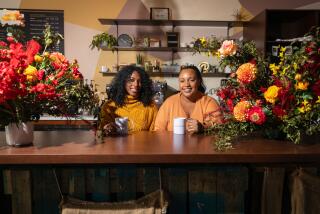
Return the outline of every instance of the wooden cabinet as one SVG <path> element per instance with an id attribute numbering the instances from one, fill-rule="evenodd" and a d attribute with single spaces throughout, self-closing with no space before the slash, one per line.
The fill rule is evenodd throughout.
<path id="1" fill-rule="evenodd" d="M 255 41 L 258 49 L 264 53 L 266 57 L 271 56 L 272 46 L 280 45 L 286 46 L 292 42 L 290 40 L 295 38 L 302 37 L 310 30 L 312 26 L 320 26 L 320 10 L 265 10 L 256 16 L 250 21 L 245 25 L 243 34 L 245 40 L 251 40 Z"/>

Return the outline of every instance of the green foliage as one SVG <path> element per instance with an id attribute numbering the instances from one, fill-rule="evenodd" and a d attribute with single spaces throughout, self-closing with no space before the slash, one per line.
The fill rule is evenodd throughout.
<path id="1" fill-rule="evenodd" d="M 191 42 L 191 49 L 193 52 L 195 54 L 200 53 L 198 54 L 205 53 L 209 56 L 211 55 L 215 55 L 217 51 L 220 47 L 221 45 L 221 41 L 214 36 L 211 36 L 207 38 L 204 37 L 200 38 L 194 38 L 194 41 Z"/>
<path id="2" fill-rule="evenodd" d="M 109 34 L 105 32 L 101 33 L 94 36 L 89 47 L 90 47 L 92 51 L 95 47 L 96 48 L 99 50 L 101 49 L 101 47 L 105 45 L 108 48 L 115 48 L 113 47 L 117 45 L 117 40 L 114 36 Z"/>
<path id="3" fill-rule="evenodd" d="M 43 51 L 43 53 L 47 51 L 48 48 L 51 48 L 60 44 L 61 41 L 65 39 L 63 37 L 62 35 L 58 33 L 53 31 L 51 26 L 47 23 L 45 24 L 45 28 L 43 32 L 43 36 L 39 37 L 34 37 L 33 39 L 37 40 L 44 48 Z"/>

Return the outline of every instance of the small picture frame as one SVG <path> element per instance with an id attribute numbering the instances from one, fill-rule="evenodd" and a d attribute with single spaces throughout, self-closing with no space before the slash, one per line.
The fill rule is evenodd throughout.
<path id="1" fill-rule="evenodd" d="M 167 47 L 174 47 L 178 48 L 180 43 L 179 36 L 179 32 L 166 32 L 167 42 Z"/>
<path id="2" fill-rule="evenodd" d="M 169 20 L 169 8 L 150 8 L 150 19 L 153 20 Z"/>
<path id="3" fill-rule="evenodd" d="M 277 46 L 272 46 L 272 56 L 278 56 L 278 51 L 279 47 Z"/>

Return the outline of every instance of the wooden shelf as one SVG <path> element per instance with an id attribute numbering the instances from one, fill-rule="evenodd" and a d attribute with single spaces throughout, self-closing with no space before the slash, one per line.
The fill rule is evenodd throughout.
<path id="1" fill-rule="evenodd" d="M 99 21 L 102 25 L 135 25 L 156 26 L 204 26 L 209 27 L 207 26 L 216 27 L 240 27 L 245 26 L 246 22 L 240 21 L 222 21 L 200 20 L 161 20 L 139 19 L 106 19 L 100 18 Z"/>
<path id="2" fill-rule="evenodd" d="M 162 52 L 166 52 L 170 51 L 177 52 L 192 52 L 191 48 L 183 47 L 178 47 L 180 48 L 174 47 L 116 47 L 112 48 L 102 48 L 103 51 L 147 51 L 158 52 L 156 51 Z"/>
<path id="3" fill-rule="evenodd" d="M 148 72 L 149 76 L 152 77 L 178 77 L 179 73 L 177 72 Z M 229 74 L 225 73 L 222 73 L 218 72 L 216 73 L 202 73 L 202 77 L 228 77 Z M 100 72 L 103 76 L 114 76 L 118 73 L 112 72 L 104 73 Z"/>

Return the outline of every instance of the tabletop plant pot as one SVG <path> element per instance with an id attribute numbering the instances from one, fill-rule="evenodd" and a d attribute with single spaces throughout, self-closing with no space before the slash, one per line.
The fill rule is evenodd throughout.
<path id="1" fill-rule="evenodd" d="M 34 124 L 31 122 L 23 122 L 21 123 L 10 123 L 9 125 L 5 126 L 5 129 L 6 141 L 9 146 L 22 146 L 31 145 L 33 142 L 34 134 L 33 136 L 34 128 Z"/>

